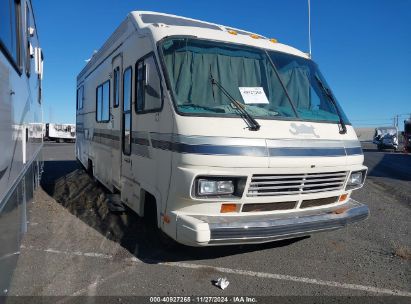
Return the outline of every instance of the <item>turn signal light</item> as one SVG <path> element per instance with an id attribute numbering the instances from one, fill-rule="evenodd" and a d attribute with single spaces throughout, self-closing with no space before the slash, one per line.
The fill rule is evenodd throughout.
<path id="1" fill-rule="evenodd" d="M 228 30 L 228 33 L 233 35 L 237 35 L 237 32 L 233 30 Z"/>
<path id="2" fill-rule="evenodd" d="M 260 37 L 260 36 L 255 34 L 251 34 L 250 37 L 254 39 L 259 39 Z"/>
<path id="3" fill-rule="evenodd" d="M 347 199 L 348 195 L 347 193 L 343 194 L 339 197 L 339 202 L 345 201 Z"/>
<path id="4" fill-rule="evenodd" d="M 170 217 L 168 215 L 164 215 L 163 217 L 163 221 L 167 224 L 171 223 L 170 222 Z"/>
<path id="5" fill-rule="evenodd" d="M 273 43 L 277 43 L 279 41 L 277 39 L 273 38 L 269 40 L 269 41 Z"/>
<path id="6" fill-rule="evenodd" d="M 236 212 L 237 210 L 237 204 L 222 204 L 221 206 L 220 213 L 225 213 Z"/>

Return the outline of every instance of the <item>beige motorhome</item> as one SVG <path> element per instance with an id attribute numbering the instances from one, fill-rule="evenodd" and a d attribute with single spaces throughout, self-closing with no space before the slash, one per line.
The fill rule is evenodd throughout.
<path id="1" fill-rule="evenodd" d="M 157 227 L 174 240 L 187 245 L 196 246 L 266 242 L 308 235 L 316 232 L 337 229 L 366 218 L 369 213 L 367 206 L 352 199 L 351 192 L 363 186 L 367 170 L 360 144 L 352 127 L 316 65 L 306 54 L 294 48 L 257 34 L 220 25 L 161 13 L 135 11 L 130 14 L 77 76 L 77 126 L 76 155 L 82 164 L 108 189 L 121 194 L 121 201 L 141 216 L 153 216 Z"/>

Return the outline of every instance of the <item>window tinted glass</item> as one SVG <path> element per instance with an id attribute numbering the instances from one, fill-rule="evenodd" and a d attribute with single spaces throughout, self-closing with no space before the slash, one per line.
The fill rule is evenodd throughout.
<path id="1" fill-rule="evenodd" d="M 97 89 L 97 121 L 101 121 L 102 113 L 102 86 L 99 86 Z"/>
<path id="2" fill-rule="evenodd" d="M 145 59 L 141 60 L 137 63 L 136 82 L 136 112 L 148 112 L 153 111 L 160 110 L 162 105 L 161 90 L 160 78 L 154 57 L 150 56 Z"/>
<path id="3" fill-rule="evenodd" d="M 96 120 L 99 122 L 108 122 L 110 119 L 110 83 L 111 82 L 107 81 L 106 82 L 99 86 L 98 86 L 97 90 L 96 103 L 97 108 L 96 115 Z"/>
<path id="4" fill-rule="evenodd" d="M 147 79 L 145 87 L 145 97 L 144 110 L 147 111 L 153 110 L 161 108 L 161 93 L 160 80 L 155 62 L 153 57 L 150 57 L 145 60 L 146 70 L 148 71 L 147 75 Z"/>
<path id="5" fill-rule="evenodd" d="M 330 89 L 320 72 L 317 66 L 313 61 L 293 55 L 277 52 L 269 52 L 271 58 L 276 66 L 282 80 L 287 89 L 292 101 L 296 107 L 298 113 L 301 118 L 311 120 L 340 121 L 335 107 L 330 99 L 332 94 Z M 336 103 L 339 110 L 345 123 L 349 123 L 340 106 Z"/>
<path id="6" fill-rule="evenodd" d="M 0 0 L 0 38 L 5 47 L 10 51 L 12 47 L 11 29 L 10 24 L 11 24 L 10 7 L 10 1 L 8 0 Z"/>
<path id="7" fill-rule="evenodd" d="M 123 153 L 127 155 L 131 154 L 131 97 L 132 75 L 132 67 L 125 69 L 123 76 Z"/>
<path id="8" fill-rule="evenodd" d="M 137 103 L 136 107 L 136 111 L 143 111 L 144 109 L 144 93 L 145 73 L 145 66 L 142 60 L 137 64 L 136 91 L 136 103 Z"/>
<path id="9" fill-rule="evenodd" d="M 123 149 L 123 153 L 129 155 L 131 152 L 131 113 L 129 112 L 124 114 L 124 130 Z"/>
<path id="10" fill-rule="evenodd" d="M 16 4 L 14 0 L 0 0 L 0 40 L 3 46 L 12 57 L 17 64 L 18 60 L 18 37 L 17 24 L 18 18 L 16 10 Z"/>
<path id="11" fill-rule="evenodd" d="M 30 38 L 29 29 L 31 25 L 30 18 L 30 11 L 27 5 L 26 6 L 26 35 L 27 39 L 26 44 L 26 74 L 29 75 L 30 75 L 31 71 L 31 64 L 30 45 Z"/>
<path id="12" fill-rule="evenodd" d="M 109 82 L 105 82 L 107 83 L 103 84 L 102 92 L 103 96 L 102 103 L 102 115 L 101 120 L 104 121 L 108 121 L 109 119 L 110 97 L 109 99 L 110 94 L 109 90 L 110 86 L 109 87 Z"/>
<path id="13" fill-rule="evenodd" d="M 131 79 L 132 73 L 131 68 L 127 68 L 124 73 L 123 84 L 123 107 L 124 111 L 127 111 L 131 109 Z"/>
<path id="14" fill-rule="evenodd" d="M 243 103 L 246 110 L 255 117 L 296 117 L 289 99 L 274 68 L 265 52 L 259 49 L 239 45 L 194 39 L 179 38 L 167 40 L 163 43 L 163 52 L 165 64 L 178 111 L 189 114 L 197 114 L 238 116 L 238 110 L 231 106 L 230 98 L 210 82 L 210 75 L 235 99 Z M 258 100 L 254 102 L 244 100 L 241 89 L 256 88 L 263 90 L 266 100 Z"/>
<path id="15" fill-rule="evenodd" d="M 120 81 L 119 74 L 119 67 L 116 67 L 114 71 L 113 83 L 114 87 L 113 91 L 114 91 L 113 95 L 114 99 L 113 103 L 114 107 L 117 107 L 119 104 L 119 79 Z"/>
<path id="16" fill-rule="evenodd" d="M 82 85 L 77 91 L 77 108 L 78 110 L 83 108 L 84 89 Z"/>

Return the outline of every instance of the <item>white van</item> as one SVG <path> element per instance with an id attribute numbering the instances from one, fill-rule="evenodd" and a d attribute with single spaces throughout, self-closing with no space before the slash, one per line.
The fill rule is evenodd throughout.
<path id="1" fill-rule="evenodd" d="M 341 228 L 350 223 L 365 219 L 369 213 L 368 207 L 350 198 L 352 191 L 362 187 L 367 172 L 361 147 L 354 130 L 314 62 L 303 52 L 260 35 L 216 24 L 160 13 L 135 11 L 130 14 L 89 62 L 77 77 L 77 130 L 76 153 L 78 159 L 108 190 L 121 193 L 121 201 L 141 216 L 154 215 L 158 227 L 170 237 L 183 244 L 195 246 L 252 243 L 259 243 L 308 235 L 315 232 Z"/>

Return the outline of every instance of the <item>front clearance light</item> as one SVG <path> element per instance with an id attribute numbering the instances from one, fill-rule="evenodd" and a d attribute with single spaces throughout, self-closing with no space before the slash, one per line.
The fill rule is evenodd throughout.
<path id="1" fill-rule="evenodd" d="M 233 181 L 229 180 L 219 180 L 221 181 L 211 180 L 201 179 L 199 180 L 198 181 L 198 195 L 206 196 L 209 195 L 229 195 L 234 193 L 234 186 Z"/>
<path id="2" fill-rule="evenodd" d="M 362 170 L 360 171 L 356 171 L 352 172 L 347 182 L 346 189 L 347 190 L 351 190 L 356 189 L 362 187 L 363 184 L 365 179 L 366 171 L 367 170 Z"/>

